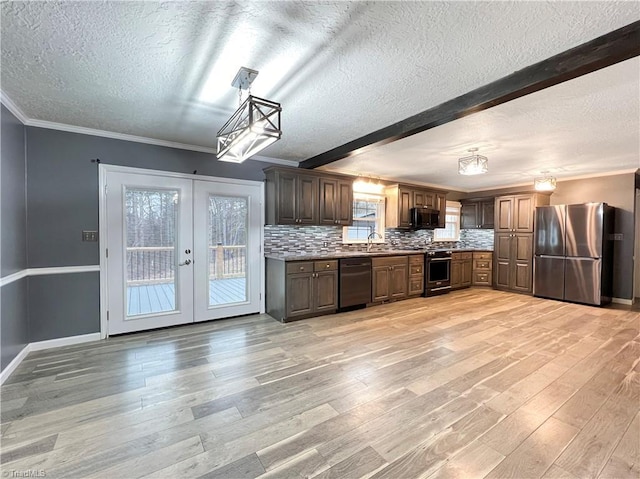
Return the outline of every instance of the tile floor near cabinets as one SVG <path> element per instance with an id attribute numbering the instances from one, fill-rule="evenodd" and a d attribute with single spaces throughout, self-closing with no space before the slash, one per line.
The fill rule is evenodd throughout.
<path id="1" fill-rule="evenodd" d="M 589 307 L 488 290 L 469 289 L 438 297 L 414 299 L 353 312 L 284 324 L 265 316 L 252 316 L 132 335 L 94 343 L 31 353 L 2 387 L 2 471 L 46 473 L 46 477 L 163 478 L 193 477 L 354 478 L 360 477 L 415 478 L 510 478 L 567 477 L 638 478 L 640 474 L 640 313 L 630 311 Z"/>

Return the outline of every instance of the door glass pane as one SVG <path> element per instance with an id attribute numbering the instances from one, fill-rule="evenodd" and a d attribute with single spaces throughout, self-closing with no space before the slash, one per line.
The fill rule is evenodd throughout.
<path id="1" fill-rule="evenodd" d="M 177 240 L 177 232 L 178 202 L 179 194 L 177 190 L 126 188 L 125 192 L 126 266 L 126 286 L 127 316 L 132 316 L 172 311 L 176 310 L 176 269 L 175 264 Z"/>
<path id="2" fill-rule="evenodd" d="M 247 282 L 246 259 L 247 237 L 248 203 L 246 197 L 234 197 L 209 195 L 209 204 L 209 306 L 216 306 L 247 301 Z"/>

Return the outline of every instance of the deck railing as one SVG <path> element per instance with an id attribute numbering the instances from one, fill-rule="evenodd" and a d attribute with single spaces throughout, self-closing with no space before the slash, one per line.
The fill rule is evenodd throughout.
<path id="1" fill-rule="evenodd" d="M 126 254 L 127 278 L 127 284 L 139 284 L 160 283 L 173 282 L 176 264 L 174 247 L 126 247 Z"/>
<path id="2" fill-rule="evenodd" d="M 165 283 L 174 281 L 176 264 L 175 247 L 127 247 L 126 252 L 127 284 L 131 285 L 140 284 Z M 209 280 L 243 277 L 246 273 L 246 245 L 226 246 L 220 244 L 213 246 L 209 246 Z"/>

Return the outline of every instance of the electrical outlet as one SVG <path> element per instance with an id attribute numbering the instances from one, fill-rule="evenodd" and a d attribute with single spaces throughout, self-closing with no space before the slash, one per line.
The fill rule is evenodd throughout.
<path id="1" fill-rule="evenodd" d="M 623 234 L 621 233 L 617 233 L 613 234 L 610 234 L 610 239 L 614 241 L 622 241 L 623 239 Z"/>
<path id="2" fill-rule="evenodd" d="M 329 246 L 329 242 L 325 241 L 323 243 L 323 247 L 327 247 Z"/>
<path id="3" fill-rule="evenodd" d="M 84 231 L 83 229 L 82 234 L 82 241 L 85 242 L 97 242 L 98 240 L 98 232 L 96 231 Z"/>

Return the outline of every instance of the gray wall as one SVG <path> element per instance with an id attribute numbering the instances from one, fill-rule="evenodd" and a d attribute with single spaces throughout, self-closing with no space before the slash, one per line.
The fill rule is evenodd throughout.
<path id="1" fill-rule="evenodd" d="M 26 163 L 25 146 L 25 126 L 3 106 L 1 106 L 0 123 L 0 232 L 0 276 L 4 277 L 27 268 L 25 180 Z M 24 347 L 29 342 L 28 329 L 27 296 L 27 277 L 1 287 L 0 295 L 0 369 L 4 369 Z"/>
<path id="2" fill-rule="evenodd" d="M 240 165 L 216 161 L 214 155 L 145 144 L 32 127 L 27 127 L 28 229 L 29 268 L 63 266 L 95 265 L 99 263 L 99 243 L 81 242 L 81 230 L 97 230 L 99 217 L 98 166 L 90 160 L 98 157 L 103 164 L 109 164 L 186 173 L 195 173 L 210 176 L 256 180 L 264 180 L 262 170 L 270 164 L 250 160 Z M 99 331 L 99 292 L 98 273 L 64 274 L 29 278 L 29 295 L 31 329 L 31 340 L 36 341 L 90 333 Z"/>
<path id="3" fill-rule="evenodd" d="M 98 332 L 100 328 L 99 307 L 99 272 L 94 272 L 33 276 L 29 277 L 29 327 L 30 341 L 33 342 Z"/>

